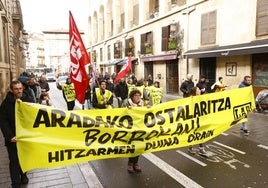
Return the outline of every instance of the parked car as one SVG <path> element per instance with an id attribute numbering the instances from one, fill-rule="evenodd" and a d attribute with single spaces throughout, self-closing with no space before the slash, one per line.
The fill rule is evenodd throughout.
<path id="1" fill-rule="evenodd" d="M 53 73 L 47 73 L 46 76 L 46 81 L 49 82 L 55 82 L 56 80 L 55 74 Z"/>
<path id="2" fill-rule="evenodd" d="M 57 80 L 56 81 L 56 87 L 59 89 L 61 89 L 61 85 L 65 83 L 66 83 L 66 81 L 68 77 L 69 76 L 63 75 L 65 76 L 59 76 Z"/>

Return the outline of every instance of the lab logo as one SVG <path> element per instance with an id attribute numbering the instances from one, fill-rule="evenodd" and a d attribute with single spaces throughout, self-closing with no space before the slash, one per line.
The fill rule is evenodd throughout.
<path id="1" fill-rule="evenodd" d="M 248 113 L 252 112 L 252 103 L 250 102 L 248 103 L 243 104 L 236 106 L 234 106 L 233 111 L 234 120 L 231 124 L 231 126 L 237 123 L 241 120 L 245 118 L 246 118 Z"/>

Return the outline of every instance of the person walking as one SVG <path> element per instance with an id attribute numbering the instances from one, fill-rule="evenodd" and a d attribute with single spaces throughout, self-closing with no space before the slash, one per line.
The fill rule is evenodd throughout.
<path id="1" fill-rule="evenodd" d="M 114 87 L 113 80 L 109 77 L 107 77 L 106 80 L 106 89 L 112 92 L 113 94 L 114 92 Z"/>
<path id="2" fill-rule="evenodd" d="M 40 97 L 41 93 L 41 88 L 38 82 L 37 83 L 35 77 L 32 73 L 29 77 L 28 84 L 29 86 L 34 92 L 36 100 L 36 102 L 39 102 Z"/>
<path id="3" fill-rule="evenodd" d="M 149 105 L 153 106 L 162 103 L 163 93 L 163 89 L 164 88 L 160 87 L 160 83 L 159 81 L 155 81 L 152 86 L 149 87 Z"/>
<path id="4" fill-rule="evenodd" d="M 140 107 L 144 106 L 144 102 L 141 98 L 141 92 L 139 90 L 135 89 L 131 91 L 129 95 L 129 98 L 123 102 L 122 107 L 128 107 L 126 108 L 131 109 L 133 107 Z M 128 161 L 127 170 L 129 173 L 133 173 L 134 171 L 139 172 L 141 172 L 141 168 L 138 163 L 139 156 L 134 156 L 136 157 L 129 157 Z"/>
<path id="5" fill-rule="evenodd" d="M 152 86 L 154 82 L 153 81 L 152 75 L 150 74 L 149 74 L 147 79 L 148 83 L 148 86 Z"/>
<path id="6" fill-rule="evenodd" d="M 63 96 L 67 104 L 67 109 L 69 110 L 73 110 L 75 105 L 75 101 L 76 97 L 74 85 L 71 80 L 72 79 L 68 77 L 66 80 L 66 83 L 61 85 L 60 89 L 62 89 Z"/>
<path id="7" fill-rule="evenodd" d="M 190 90 L 189 96 L 194 96 L 201 95 L 201 90 L 197 87 L 192 87 Z M 207 156 L 205 155 L 207 154 L 204 147 L 202 143 L 200 144 L 199 145 L 199 150 L 198 154 L 203 156 Z M 188 146 L 190 147 L 188 149 L 189 153 L 194 154 L 196 153 L 192 146 Z"/>
<path id="8" fill-rule="evenodd" d="M 110 91 L 106 89 L 106 84 L 105 80 L 101 80 L 99 83 L 99 88 L 95 88 L 95 91 L 93 93 L 93 101 L 92 99 L 93 106 L 94 108 L 101 109 L 112 108 L 113 100 L 113 93 Z"/>
<path id="9" fill-rule="evenodd" d="M 198 83 L 197 82 L 196 87 L 198 87 L 200 89 L 201 93 L 201 95 L 207 93 L 207 88 L 206 77 L 204 75 L 200 75 L 200 77 Z"/>
<path id="10" fill-rule="evenodd" d="M 41 90 L 41 92 L 48 92 L 50 89 L 49 85 L 46 80 L 46 76 L 45 75 L 41 75 L 38 82 L 40 86 Z"/>
<path id="11" fill-rule="evenodd" d="M 246 75 L 248 76 L 244 76 L 244 78 L 242 82 L 240 83 L 238 87 L 241 88 L 250 86 L 252 84 L 252 80 L 250 76 Z M 240 130 L 245 133 L 243 134 L 246 136 L 248 136 L 250 131 L 248 130 L 247 125 L 244 121 L 241 125 L 241 126 Z"/>
<path id="12" fill-rule="evenodd" d="M 9 168 L 12 185 L 13 188 L 20 188 L 21 184 L 27 184 L 29 180 L 26 173 L 23 173 L 23 172 L 20 166 L 18 157 L 17 148 L 16 142 L 17 142 L 16 136 L 15 117 L 15 106 L 16 100 L 20 100 L 22 99 L 23 91 L 23 86 L 21 82 L 17 80 L 18 81 L 12 81 L 10 85 L 10 91 L 8 92 L 6 97 L 2 103 L 0 107 L 1 130 L 5 139 L 5 145 L 7 149 L 8 155 L 9 161 L 10 159 Z"/>
<path id="13" fill-rule="evenodd" d="M 114 93 L 118 101 L 118 106 L 120 107 L 122 103 L 126 98 L 127 100 L 129 88 L 128 87 L 128 83 L 127 85 L 126 80 L 124 76 L 123 79 L 122 77 L 116 85 L 114 91 Z"/>
<path id="14" fill-rule="evenodd" d="M 187 78 L 181 85 L 180 90 L 183 94 L 183 98 L 188 97 L 190 92 L 191 88 L 194 87 L 194 82 L 192 81 L 193 79 L 193 75 L 191 74 L 187 74 Z"/>
<path id="15" fill-rule="evenodd" d="M 29 77 L 27 76 L 21 76 L 18 78 L 18 82 L 19 81 L 22 83 L 23 87 L 23 92 L 21 100 L 25 101 L 26 102 L 36 103 L 37 102 L 36 99 L 34 91 L 30 88 L 29 83 L 28 85 Z"/>

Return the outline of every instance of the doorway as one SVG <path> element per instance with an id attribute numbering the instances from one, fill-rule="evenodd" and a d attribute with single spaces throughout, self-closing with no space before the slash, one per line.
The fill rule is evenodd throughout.
<path id="1" fill-rule="evenodd" d="M 216 57 L 212 57 L 210 58 L 200 58 L 199 66 L 200 70 L 200 74 L 205 76 L 206 78 L 207 86 L 206 90 L 209 92 L 211 92 L 211 85 L 213 85 L 216 81 Z"/>
<path id="2" fill-rule="evenodd" d="M 169 94 L 178 94 L 178 59 L 174 60 L 168 61 L 166 61 L 166 93 Z"/>
<path id="3" fill-rule="evenodd" d="M 144 79 L 147 79 L 149 74 L 154 75 L 153 72 L 153 62 L 145 62 L 144 65 Z"/>

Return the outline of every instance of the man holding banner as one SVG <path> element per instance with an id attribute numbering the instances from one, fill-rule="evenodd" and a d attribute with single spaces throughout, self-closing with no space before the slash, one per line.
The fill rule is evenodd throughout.
<path id="1" fill-rule="evenodd" d="M 17 143 L 16 133 L 15 128 L 16 130 L 15 121 L 15 106 L 16 100 L 20 100 L 22 98 L 23 90 L 23 86 L 21 82 L 19 81 L 12 81 L 12 82 L 10 86 L 10 91 L 1 105 L 0 110 L 1 130 L 5 139 L 5 146 L 7 147 L 8 155 L 10 161 L 9 165 L 10 175 L 12 183 L 12 187 L 15 188 L 20 188 L 21 183 L 22 184 L 27 184 L 29 180 L 26 174 L 27 173 L 23 173 L 21 168 L 19 162 L 17 151 L 17 146 L 16 141 Z"/>

